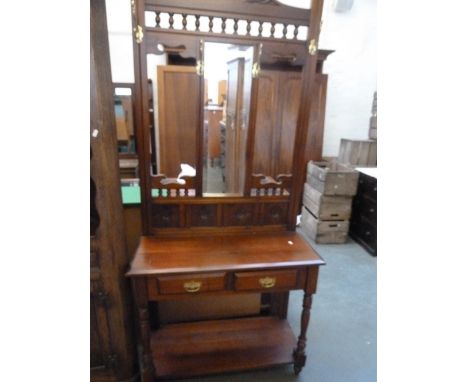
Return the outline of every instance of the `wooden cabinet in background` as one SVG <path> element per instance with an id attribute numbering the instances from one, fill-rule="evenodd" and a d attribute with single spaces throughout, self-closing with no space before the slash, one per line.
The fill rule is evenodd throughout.
<path id="1" fill-rule="evenodd" d="M 221 149 L 221 141 L 220 124 L 223 115 L 223 111 L 221 107 L 217 106 L 206 106 L 205 109 L 205 119 L 207 122 L 207 129 L 205 138 L 207 138 L 208 150 L 208 157 L 212 165 L 215 158 L 219 160 Z M 206 150 L 203 151 L 206 152 Z"/>
<path id="2" fill-rule="evenodd" d="M 352 213 L 350 225 L 350 236 L 367 250 L 371 255 L 376 256 L 377 254 L 377 178 L 370 174 L 366 174 L 362 171 L 371 171 L 376 170 L 373 168 L 359 171 L 359 180 L 357 193 L 353 201 Z"/>
<path id="3" fill-rule="evenodd" d="M 197 146 L 199 118 L 199 93 L 200 85 L 199 78 L 196 73 L 196 68 L 192 66 L 168 65 L 158 67 L 157 81 L 158 85 L 159 151 L 159 161 L 158 172 L 169 177 L 177 177 L 181 169 L 179 164 L 186 163 L 196 168 L 197 158 Z"/>

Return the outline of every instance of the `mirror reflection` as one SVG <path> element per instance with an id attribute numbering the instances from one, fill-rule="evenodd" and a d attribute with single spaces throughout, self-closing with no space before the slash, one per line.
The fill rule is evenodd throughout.
<path id="1" fill-rule="evenodd" d="M 117 140 L 119 160 L 119 168 L 120 176 L 123 185 L 138 185 L 138 161 L 136 147 L 133 90 L 133 84 L 121 83 L 123 84 L 114 84 L 114 109 Z"/>
<path id="2" fill-rule="evenodd" d="M 149 128 L 150 133 L 151 169 L 153 175 L 165 175 L 169 178 L 177 178 L 183 163 L 196 169 L 197 157 L 196 143 L 198 127 L 200 122 L 199 111 L 200 79 L 196 72 L 196 59 L 181 57 L 178 53 L 161 46 L 161 54 L 147 54 Z"/>
<path id="3" fill-rule="evenodd" d="M 116 123 L 118 146 L 118 152 L 121 153 L 136 154 L 135 136 L 133 112 L 132 89 L 129 87 L 114 87 L 114 108 Z"/>
<path id="4" fill-rule="evenodd" d="M 247 134 L 249 122 L 249 115 L 252 75 L 253 54 L 254 50 L 253 46 L 216 43 L 206 42 L 204 49 L 204 106 L 204 122 L 203 191 L 206 196 L 217 194 L 239 195 L 243 194 L 245 171 Z"/>

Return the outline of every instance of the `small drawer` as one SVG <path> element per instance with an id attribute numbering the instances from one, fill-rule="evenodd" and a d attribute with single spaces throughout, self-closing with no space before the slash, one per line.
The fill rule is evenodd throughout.
<path id="1" fill-rule="evenodd" d="M 358 215 L 363 216 L 373 224 L 377 224 L 377 202 L 363 195 L 358 195 L 360 196 L 354 198 L 353 207 L 353 215 L 352 219 Z"/>
<path id="2" fill-rule="evenodd" d="M 365 195 L 373 200 L 377 200 L 377 179 L 366 175 L 361 173 L 359 177 L 358 194 Z"/>
<path id="3" fill-rule="evenodd" d="M 238 291 L 254 290 L 285 289 L 297 289 L 297 281 L 298 273 L 296 269 L 292 270 L 273 271 L 251 272 L 245 272 L 235 273 L 235 279 L 234 288 Z"/>
<path id="4" fill-rule="evenodd" d="M 174 276 L 160 277 L 158 278 L 159 292 L 161 294 L 185 294 L 216 291 L 220 291 L 225 289 L 225 273 L 217 273 L 215 274 L 198 274 L 183 276 Z"/>

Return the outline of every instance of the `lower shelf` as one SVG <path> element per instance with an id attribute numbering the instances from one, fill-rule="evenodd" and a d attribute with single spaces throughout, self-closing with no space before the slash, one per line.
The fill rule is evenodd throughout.
<path id="1" fill-rule="evenodd" d="M 296 339 L 287 321 L 274 317 L 255 317 L 249 318 L 209 321 L 167 325 L 152 334 L 151 344 L 156 376 L 163 379 L 169 378 L 186 377 L 265 368 L 273 366 L 293 363 L 293 350 L 296 345 Z"/>

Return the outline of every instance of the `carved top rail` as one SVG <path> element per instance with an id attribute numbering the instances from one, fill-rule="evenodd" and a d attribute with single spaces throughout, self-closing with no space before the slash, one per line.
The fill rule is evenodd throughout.
<path id="1" fill-rule="evenodd" d="M 189 12 L 204 14 L 208 16 L 222 16 L 236 18 L 248 18 L 262 17 L 274 22 L 283 22 L 301 25 L 309 25 L 309 11 L 307 10 L 286 6 L 274 0 L 200 0 L 196 1 L 190 0 L 145 0 L 145 9 L 151 10 L 156 8 L 160 11 L 191 14 Z"/>
<path id="2" fill-rule="evenodd" d="M 243 37 L 261 39 L 271 39 L 287 41 L 301 42 L 306 40 L 308 27 L 304 25 L 280 23 L 259 18 L 253 19 L 244 18 L 244 19 L 224 17 L 226 16 L 219 17 L 196 14 L 183 14 L 170 12 L 170 13 L 158 11 L 145 11 L 145 26 L 150 30 L 166 31 L 171 33 L 180 32 L 208 35 L 217 35 L 241 38 Z"/>
<path id="3" fill-rule="evenodd" d="M 309 14 L 308 10 L 302 10 L 286 6 L 273 0 L 217 0 L 199 1 L 175 0 L 149 1 L 145 2 L 145 26 L 148 31 L 152 31 L 210 36 L 222 36 L 241 39 L 247 38 L 265 40 L 277 40 L 292 43 L 301 43 L 307 39 L 309 20 Z"/>

